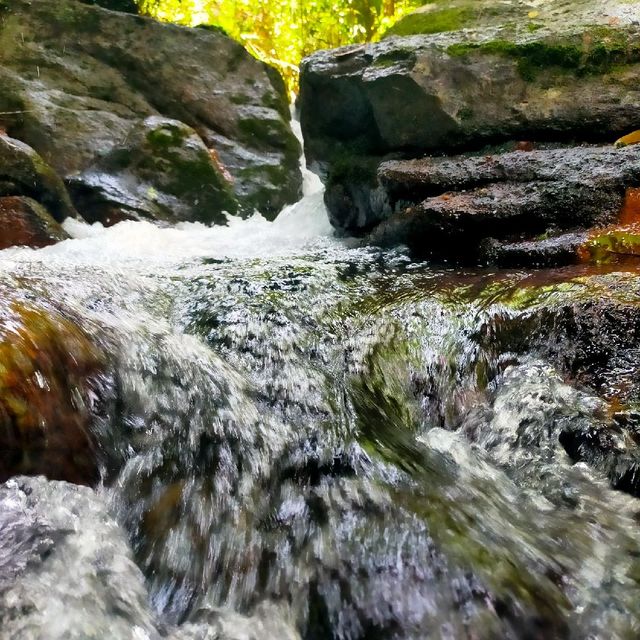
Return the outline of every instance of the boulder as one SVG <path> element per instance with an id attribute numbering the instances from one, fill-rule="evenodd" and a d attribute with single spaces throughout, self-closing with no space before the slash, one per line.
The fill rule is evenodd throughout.
<path id="1" fill-rule="evenodd" d="M 20 141 L 0 134 L 0 196 L 25 196 L 38 202 L 48 210 L 57 222 L 61 222 L 67 217 L 79 217 L 61 179 L 56 173 L 32 148 Z"/>
<path id="2" fill-rule="evenodd" d="M 217 30 L 185 28 L 70 0 L 17 0 L 0 5 L 0 79 L 3 89 L 0 99 L 0 125 L 11 135 L 31 145 L 65 180 L 102 166 L 110 154 L 127 147 L 149 116 L 162 116 L 189 125 L 218 160 L 220 171 L 232 177 L 233 191 L 243 214 L 257 209 L 270 218 L 278 214 L 283 205 L 297 200 L 302 180 L 298 165 L 299 145 L 290 128 L 286 90 L 279 73 L 249 55 L 240 45 Z M 213 171 L 209 168 L 199 175 L 201 191 L 207 192 Z M 215 209 L 228 208 L 229 195 L 216 179 L 213 184 L 225 201 Z M 158 210 L 154 190 L 145 198 L 147 209 Z M 182 208 L 187 209 L 196 189 L 192 186 Z M 101 194 L 101 185 L 93 190 Z"/>
<path id="3" fill-rule="evenodd" d="M 40 204 L 30 198 L 11 196 L 9 197 L 0 197 L 0 250 L 8 247 L 25 245 L 36 248 L 54 244 L 69 237 L 64 230 Z"/>
<path id="4" fill-rule="evenodd" d="M 233 192 L 233 183 L 193 129 L 181 122 L 152 115 L 133 128 L 125 143 L 117 146 L 94 165 L 81 174 L 70 178 L 67 183 L 74 200 L 88 221 L 112 224 L 125 219 L 144 219 L 174 221 L 193 221 L 224 224 L 226 212 L 233 215 L 238 210 L 238 201 Z"/>
<path id="5" fill-rule="evenodd" d="M 448 153 L 516 140 L 542 142 L 609 141 L 640 127 L 640 44 L 639 3 L 626 0 L 552 0 L 536 7 L 517 1 L 501 3 L 471 0 L 456 0 L 451 3 L 436 2 L 396 26 L 395 35 L 375 44 L 314 53 L 302 63 L 300 105 L 308 159 L 321 166 L 328 180 L 326 200 L 335 226 L 349 233 L 363 233 L 390 214 L 390 210 L 377 208 L 380 200 L 374 167 L 383 159 Z M 353 166 L 362 166 L 362 158 L 368 159 L 364 171 L 352 172 Z M 341 213 L 356 208 L 359 214 L 345 217 Z"/>

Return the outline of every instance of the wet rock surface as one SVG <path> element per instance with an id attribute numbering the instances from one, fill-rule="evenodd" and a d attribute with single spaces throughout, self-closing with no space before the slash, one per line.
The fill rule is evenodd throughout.
<path id="1" fill-rule="evenodd" d="M 620 376 L 635 344 L 634 274 L 550 271 L 528 281 L 523 273 L 449 273 L 410 263 L 400 256 L 338 247 L 334 251 L 288 258 L 195 261 L 162 271 L 142 260 L 138 270 L 96 270 L 94 264 L 63 264 L 52 279 L 47 254 L 10 269 L 25 291 L 46 289 L 69 305 L 79 304 L 87 324 L 99 320 L 111 328 L 117 376 L 116 443 L 99 431 L 102 447 L 116 447 L 124 460 L 109 478 L 110 503 L 144 575 L 155 626 L 168 638 L 256 638 L 393 637 L 411 639 L 447 630 L 453 638 L 632 636 L 639 612 L 635 491 L 615 480 L 633 457 L 633 404 L 640 395 L 631 385 L 610 416 L 611 382 L 634 381 L 637 369 Z M 591 433 L 616 435 L 588 451 Z M 608 314 L 613 328 L 597 335 L 597 319 Z M 589 310 L 588 301 L 607 297 L 606 306 Z"/>
<path id="2" fill-rule="evenodd" d="M 199 144 L 213 151 L 222 169 L 232 175 L 234 196 L 243 212 L 252 213 L 255 208 L 273 218 L 284 205 L 297 199 L 301 181 L 298 165 L 299 146 L 289 126 L 289 114 L 284 84 L 278 73 L 253 58 L 238 44 L 216 30 L 183 28 L 70 0 L 17 0 L 0 7 L 0 79 L 3 89 L 0 99 L 0 125 L 12 136 L 32 146 L 65 179 L 101 163 L 110 152 L 123 147 L 148 116 L 162 116 L 177 120 L 192 128 L 201 140 Z M 201 202 L 211 200 L 210 171 L 191 176 L 196 183 L 181 203 L 186 210 L 199 190 Z M 157 206 L 153 196 L 136 193 L 153 212 Z M 227 208 L 230 200 L 226 189 L 219 190 L 222 200 L 215 210 Z M 221 182 L 213 181 L 217 191 Z M 179 199 L 183 194 L 170 193 Z"/>
<path id="3" fill-rule="evenodd" d="M 20 141 L 0 134 L 0 196 L 19 196 L 31 198 L 47 209 L 56 221 L 61 222 L 67 217 L 79 217 L 61 179 L 56 173 L 32 148 Z"/>
<path id="4" fill-rule="evenodd" d="M 558 267 L 573 264 L 579 259 L 581 249 L 589 241 L 590 233 L 584 232 L 567 233 L 535 240 L 516 242 L 501 242 L 491 239 L 483 244 L 480 251 L 480 261 L 503 268 L 531 267 L 538 268 Z"/>
<path id="5" fill-rule="evenodd" d="M 381 187 L 387 196 L 387 206 L 398 211 L 377 227 L 370 237 L 371 242 L 385 246 L 406 244 L 415 255 L 473 262 L 485 260 L 504 266 L 550 266 L 575 263 L 579 257 L 578 248 L 587 241 L 586 229 L 604 226 L 618 221 L 623 211 L 627 192 L 640 184 L 640 152 L 636 146 L 618 150 L 611 147 L 574 147 L 473 157 L 433 158 L 382 163 L 378 172 Z M 568 230 L 582 232 L 562 236 L 560 232 Z"/>
<path id="6" fill-rule="evenodd" d="M 292 624 L 288 622 L 286 613 L 282 607 L 269 603 L 265 603 L 258 606 L 252 616 L 242 616 L 227 609 L 213 608 L 202 608 L 193 614 L 189 621 L 181 626 L 179 630 L 169 636 L 169 640 L 262 640 L 267 639 L 280 640 L 300 640 L 301 636 Z"/>
<path id="7" fill-rule="evenodd" d="M 103 457 L 100 451 L 98 421 L 101 405 L 107 398 L 109 383 L 106 371 L 106 355 L 76 323 L 55 311 L 11 300 L 11 293 L 5 292 L 0 318 L 0 483 L 17 474 L 45 475 L 49 478 L 90 485 L 98 481 Z"/>
<path id="8" fill-rule="evenodd" d="M 20 197 L 0 197 L 0 250 L 13 246 L 29 246 L 34 248 L 46 246 L 68 238 L 68 234 L 63 229 L 40 204 L 30 198 Z"/>
<path id="9" fill-rule="evenodd" d="M 132 560 L 125 534 L 110 515 L 105 500 L 90 489 L 62 482 L 53 482 L 40 477 L 33 478 L 17 477 L 0 486 L 0 621 L 3 637 L 25 640 L 34 640 L 45 637 L 53 640 L 80 639 L 89 637 L 156 640 L 160 635 L 154 626 L 148 606 L 142 574 Z"/>
<path id="10" fill-rule="evenodd" d="M 414 640 L 430 637 L 482 640 L 635 638 L 640 624 L 639 429 L 640 280 L 635 262 L 528 271 L 496 269 L 440 269 L 411 261 L 404 253 L 349 247 L 327 239 L 288 254 L 226 256 L 228 238 L 194 252 L 194 234 L 142 224 L 91 230 L 93 235 L 40 252 L 14 251 L 0 254 L 0 333 L 0 472 L 0 595 L 0 629 L 20 638 L 39 640 L 45 626 L 55 639 L 83 637 L 189 640 L 375 639 Z M 402 242 L 430 257 L 504 263 L 565 261 L 590 227 L 615 222 L 638 183 L 638 150 L 580 146 L 407 161 L 399 157 L 379 168 L 382 151 L 367 149 L 365 137 L 358 163 L 343 165 L 358 184 L 334 182 L 328 193 L 336 223 L 342 210 L 360 231 L 389 216 L 375 231 L 389 246 Z M 172 193 L 172 172 L 148 173 L 150 161 L 200 161 L 209 147 L 201 130 L 144 112 L 120 140 L 95 157 L 69 184 L 106 216 L 163 218 L 172 197 L 191 198 L 193 191 Z M 582 7 L 589 21 L 615 16 L 627 30 L 629 3 L 557 2 L 553 8 Z M 626 114 L 615 77 L 601 104 L 619 127 Z M 205 162 L 209 178 L 230 183 L 222 154 L 214 153 Z M 367 46 L 330 54 L 355 73 Z M 560 72 L 581 63 L 560 56 L 547 76 L 550 91 L 558 91 Z M 364 115 L 354 97 L 343 132 L 348 137 Z M 494 53 L 526 74 L 519 52 Z M 106 484 L 97 491 L 51 479 Z M 574 79 L 585 84 L 604 70 L 599 67 Z M 634 46 L 616 59 L 627 72 Z M 40 20 L 51 3 L 33 2 Z M 432 72 L 418 65 L 410 71 L 419 78 Z M 428 56 L 443 54 L 431 41 Z M 512 1 L 508 15 L 525 7 Z M 235 181 L 234 202 L 243 198 Z M 470 59 L 490 52 L 473 49 Z"/>
<path id="11" fill-rule="evenodd" d="M 504 201 L 495 215 L 500 219 L 521 200 L 533 219 L 559 197 L 559 208 L 589 217 L 599 207 L 611 211 L 615 197 L 601 181 L 592 186 L 575 179 L 583 151 L 576 149 L 576 162 L 570 159 L 573 145 L 613 140 L 639 127 L 640 95 L 632 82 L 640 64 L 640 29 L 637 3 L 590 0 L 555 0 L 537 8 L 521 2 L 487 3 L 461 0 L 449 4 L 431 3 L 399 23 L 382 42 L 362 47 L 318 52 L 303 61 L 300 100 L 307 155 L 327 176 L 326 200 L 332 223 L 342 233 L 362 235 L 397 213 L 392 225 L 371 238 L 386 245 L 406 242 L 415 248 L 430 230 L 398 211 L 418 203 L 419 219 L 435 218 L 435 227 L 442 212 L 481 214 L 490 222 L 491 200 Z M 568 148 L 548 157 L 546 179 L 566 161 L 568 168 L 558 170 L 556 192 L 521 172 L 514 181 L 531 182 L 529 188 L 509 184 L 511 172 L 499 173 L 513 160 L 505 147 L 515 148 L 518 139 L 523 150 L 561 144 Z M 496 160 L 496 170 L 468 170 L 474 159 L 443 162 L 442 169 L 451 176 L 438 185 L 437 170 L 421 170 L 419 159 L 412 167 L 402 159 L 483 150 Z M 484 203 L 482 192 L 455 196 L 451 204 L 420 203 L 423 198 L 480 186 L 492 192 Z M 440 238 L 436 231 L 433 245 L 450 242 L 448 258 L 468 257 L 470 247 L 455 247 L 455 238 Z M 548 260 L 532 255 L 532 263 L 559 261 L 558 253 L 550 248 Z M 514 240 L 532 240 L 525 225 Z M 545 172 L 531 160 L 530 170 L 541 177 Z M 505 192 L 491 185 L 498 181 L 505 184 Z M 514 219 L 512 229 L 516 235 L 520 228 Z"/>
<path id="12" fill-rule="evenodd" d="M 88 222 L 101 222 L 108 225 L 127 219 L 143 219 L 170 222 L 186 221 L 225 224 L 226 214 L 237 213 L 239 203 L 233 192 L 233 179 L 214 157 L 194 130 L 178 121 L 152 116 L 131 130 L 124 145 L 116 147 L 97 163 L 81 174 L 68 179 L 67 184 L 74 200 Z"/>

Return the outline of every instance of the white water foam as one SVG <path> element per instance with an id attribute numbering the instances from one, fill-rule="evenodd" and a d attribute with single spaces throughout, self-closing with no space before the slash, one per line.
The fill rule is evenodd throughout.
<path id="1" fill-rule="evenodd" d="M 337 245 L 323 199 L 324 188 L 318 176 L 307 169 L 303 154 L 300 161 L 303 178 L 303 198 L 297 203 L 287 206 L 273 222 L 257 213 L 246 219 L 228 215 L 227 226 L 208 226 L 198 223 L 180 223 L 170 227 L 160 227 L 148 222 L 125 221 L 108 228 L 97 222 L 92 225 L 69 218 L 62 224 L 71 239 L 37 250 L 20 247 L 0 251 L 0 264 L 28 261 L 44 261 L 54 263 L 61 261 L 85 265 L 118 266 L 141 264 L 149 267 L 179 263 L 195 258 L 264 258 L 298 254 Z M 300 123 L 292 121 L 293 132 L 301 139 Z"/>

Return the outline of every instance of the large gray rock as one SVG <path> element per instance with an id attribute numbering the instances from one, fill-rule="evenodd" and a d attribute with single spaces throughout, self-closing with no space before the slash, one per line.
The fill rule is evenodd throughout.
<path id="1" fill-rule="evenodd" d="M 377 210 L 375 162 L 390 156 L 416 157 L 428 153 L 481 147 L 485 144 L 509 140 L 614 140 L 621 134 L 640 127 L 640 24 L 640 3 L 623 0 L 551 0 L 539 6 L 515 0 L 499 3 L 459 0 L 452 3 L 436 3 L 413 18 L 415 25 L 395 28 L 398 33 L 421 31 L 419 35 L 392 37 L 375 44 L 315 53 L 303 62 L 301 80 L 302 123 L 308 157 L 322 166 L 328 177 L 327 201 L 334 225 L 351 233 L 369 229 L 390 212 Z"/>
<path id="2" fill-rule="evenodd" d="M 33 146 L 65 179 L 89 169 L 118 147 L 125 147 L 145 117 L 161 115 L 184 123 L 193 129 L 233 179 L 233 190 L 242 211 L 251 212 L 255 207 L 267 216 L 274 217 L 283 205 L 297 200 L 301 179 L 298 167 L 299 145 L 290 128 L 285 86 L 277 72 L 251 57 L 240 45 L 217 30 L 184 28 L 68 0 L 17 0 L 0 5 L 0 123 L 11 135 Z M 201 189 L 208 188 L 208 174 Z"/>
<path id="3" fill-rule="evenodd" d="M 174 221 L 196 221 L 208 223 L 225 223 L 225 213 L 234 214 L 240 205 L 234 195 L 230 176 L 226 175 L 195 131 L 181 122 L 156 116 L 151 116 L 133 128 L 125 143 L 116 147 L 94 165 L 81 174 L 70 178 L 67 183 L 73 197 L 87 220 L 113 224 L 125 219 L 144 219 Z"/>

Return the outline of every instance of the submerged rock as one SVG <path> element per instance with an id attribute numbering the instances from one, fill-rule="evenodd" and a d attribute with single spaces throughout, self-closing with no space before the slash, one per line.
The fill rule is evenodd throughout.
<path id="1" fill-rule="evenodd" d="M 18 245 L 24 245 L 36 248 L 53 244 L 70 236 L 63 229 L 40 204 L 30 198 L 20 197 L 0 197 L 0 249 Z"/>
<path id="2" fill-rule="evenodd" d="M 70 0 L 17 0 L 0 5 L 0 79 L 3 89 L 0 99 L 0 124 L 9 134 L 31 145 L 65 179 L 101 164 L 107 155 L 128 146 L 128 136 L 148 116 L 162 116 L 186 123 L 203 141 L 198 143 L 213 151 L 233 179 L 233 191 L 242 212 L 252 213 L 255 207 L 268 217 L 274 217 L 284 205 L 296 200 L 302 183 L 298 165 L 299 145 L 290 128 L 286 89 L 277 71 L 256 60 L 238 44 L 217 30 L 189 29 Z M 222 199 L 214 210 L 229 209 L 229 196 L 211 170 L 192 174 L 193 184 L 181 205 L 187 210 L 197 190 L 213 200 L 209 179 Z M 151 211 L 157 210 L 153 195 L 137 194 Z M 184 194 L 167 192 L 179 199 Z"/>
<path id="3" fill-rule="evenodd" d="M 437 2 L 399 24 L 394 31 L 403 37 L 393 37 L 361 48 L 317 52 L 302 64 L 300 104 L 308 158 L 323 167 L 328 179 L 326 203 L 332 211 L 332 224 L 344 231 L 357 234 L 370 229 L 392 210 L 381 211 L 375 167 L 383 159 L 474 149 L 511 140 L 543 141 L 610 141 L 640 126 L 640 92 L 635 80 L 640 72 L 640 29 L 637 2 L 589 0 L 557 0 L 535 10 L 523 2 L 497 3 L 459 0 L 446 7 Z M 362 158 L 371 159 L 364 171 L 353 172 L 350 167 L 362 165 Z M 342 213 L 357 208 L 357 216 Z"/>
<path id="4" fill-rule="evenodd" d="M 223 224 L 226 219 L 224 213 L 235 214 L 239 205 L 234 193 L 232 180 L 226 175 L 194 130 L 179 121 L 152 116 L 132 128 L 124 144 L 116 147 L 94 165 L 81 174 L 70 178 L 67 183 L 74 200 L 89 222 L 97 221 L 110 225 L 125 219 L 147 219 L 165 221 L 192 221 Z"/>
<path id="5" fill-rule="evenodd" d="M 46 475 L 49 479 L 65 480 L 81 484 L 92 484 L 98 481 L 101 458 L 96 429 L 96 417 L 104 397 L 106 356 L 82 329 L 56 311 L 13 301 L 5 295 L 0 312 L 0 483 L 15 475 Z"/>
<path id="6" fill-rule="evenodd" d="M 300 640 L 301 636 L 292 624 L 287 621 L 287 616 L 280 606 L 269 603 L 260 604 L 251 616 L 244 616 L 227 609 L 219 608 L 202 608 L 190 616 L 189 621 L 185 623 L 173 634 L 169 636 L 169 640 Z"/>
<path id="7" fill-rule="evenodd" d="M 106 640 L 155 640 L 161 637 L 154 625 L 148 605 L 143 576 L 132 560 L 125 533 L 110 515 L 103 498 L 90 489 L 61 482 L 48 481 L 41 477 L 31 478 L 17 477 L 0 486 L 0 625 L 3 637 L 24 640 L 83 640 L 87 638 L 102 638 Z"/>

